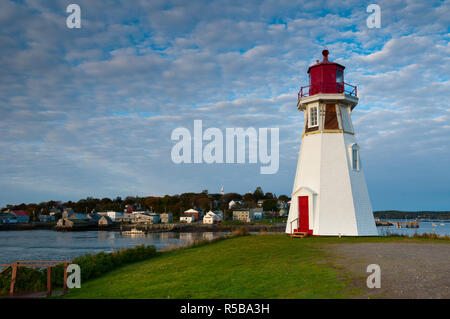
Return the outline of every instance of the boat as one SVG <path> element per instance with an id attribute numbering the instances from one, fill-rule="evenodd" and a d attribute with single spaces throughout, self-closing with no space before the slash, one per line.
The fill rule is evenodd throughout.
<path id="1" fill-rule="evenodd" d="M 136 229 L 138 228 L 133 228 L 129 231 L 123 231 L 122 234 L 129 235 L 139 234 L 143 234 L 145 233 L 141 230 Z"/>
<path id="2" fill-rule="evenodd" d="M 439 226 L 437 224 L 433 223 L 432 224 L 433 227 Z"/>
<path id="3" fill-rule="evenodd" d="M 443 223 L 439 224 L 442 226 L 445 226 L 445 224 Z"/>

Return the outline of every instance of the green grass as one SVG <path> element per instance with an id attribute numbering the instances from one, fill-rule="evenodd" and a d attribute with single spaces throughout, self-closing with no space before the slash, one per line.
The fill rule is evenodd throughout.
<path id="1" fill-rule="evenodd" d="M 82 289 L 72 289 L 66 298 L 246 298 L 348 298 L 360 296 L 363 292 L 352 284 L 351 275 L 333 267 L 332 260 L 324 248 L 324 244 L 358 242 L 417 241 L 416 239 L 396 237 L 350 238 L 314 237 L 302 239 L 292 239 L 284 234 L 268 234 L 256 236 L 243 236 L 219 241 L 209 244 L 160 253 L 157 257 L 118 268 L 96 279 L 82 283 Z M 423 242 L 429 239 L 418 239 Z"/>
<path id="2" fill-rule="evenodd" d="M 360 292 L 348 288 L 350 280 L 326 263 L 326 253 L 312 240 L 294 240 L 285 235 L 262 235 L 260 236 L 245 236 L 224 240 L 206 245 L 162 253 L 158 257 L 119 268 L 94 280 L 82 283 L 82 289 L 73 289 L 67 297 L 72 298 L 342 298 L 352 296 Z"/>

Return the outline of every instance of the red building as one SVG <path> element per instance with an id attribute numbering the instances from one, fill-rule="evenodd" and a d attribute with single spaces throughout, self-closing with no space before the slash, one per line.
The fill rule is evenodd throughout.
<path id="1" fill-rule="evenodd" d="M 11 211 L 12 214 L 15 215 L 18 223 L 28 223 L 30 218 L 30 213 L 27 212 L 22 210 L 14 210 L 16 211 Z"/>
<path id="2" fill-rule="evenodd" d="M 190 209 L 186 211 L 185 210 L 184 214 L 190 216 L 192 216 L 195 221 L 199 220 L 199 212 L 193 209 Z"/>

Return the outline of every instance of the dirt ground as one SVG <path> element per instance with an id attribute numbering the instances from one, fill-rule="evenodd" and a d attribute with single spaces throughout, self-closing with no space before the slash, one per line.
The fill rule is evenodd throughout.
<path id="1" fill-rule="evenodd" d="M 364 289 L 365 294 L 362 298 L 374 297 L 379 298 L 450 298 L 450 244 L 442 243 L 416 243 L 394 242 L 384 243 L 363 243 L 333 244 L 326 247 L 335 257 L 334 263 L 340 268 L 342 268 L 354 278 L 354 282 L 357 287 Z M 367 288 L 366 279 L 371 274 L 366 272 L 368 264 L 378 264 L 381 269 L 381 288 Z"/>

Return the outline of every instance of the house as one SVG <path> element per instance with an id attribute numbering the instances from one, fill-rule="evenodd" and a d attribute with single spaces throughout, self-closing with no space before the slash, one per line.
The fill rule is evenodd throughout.
<path id="1" fill-rule="evenodd" d="M 195 220 L 194 219 L 193 215 L 183 215 L 185 216 L 180 216 L 180 223 L 191 223 Z"/>
<path id="2" fill-rule="evenodd" d="M 110 212 L 107 212 L 107 216 L 114 222 L 117 222 L 122 220 L 123 216 L 123 214 L 119 212 L 112 211 L 108 211 Z"/>
<path id="3" fill-rule="evenodd" d="M 283 208 L 282 207 L 279 211 L 279 215 L 280 217 L 284 217 L 287 216 L 288 212 L 287 213 L 287 209 Z"/>
<path id="4" fill-rule="evenodd" d="M 123 214 L 123 213 L 112 211 L 109 211 L 105 212 L 101 212 L 98 214 L 102 216 L 106 216 L 108 217 L 114 222 L 118 222 L 122 220 Z"/>
<path id="5" fill-rule="evenodd" d="M 16 216 L 10 213 L 1 213 L 0 216 L 0 224 L 15 224 L 17 223 L 17 219 Z"/>
<path id="6" fill-rule="evenodd" d="M 63 218 L 59 219 L 56 226 L 59 228 L 78 228 L 87 227 L 89 224 L 88 220 L 82 220 L 74 219 Z"/>
<path id="7" fill-rule="evenodd" d="M 133 214 L 147 214 L 151 212 L 147 210 L 143 211 L 145 210 L 136 210 L 131 213 Z"/>
<path id="8" fill-rule="evenodd" d="M 228 204 L 229 209 L 233 209 L 231 208 L 234 207 L 237 205 L 244 205 L 244 201 L 240 200 L 231 200 Z"/>
<path id="9" fill-rule="evenodd" d="M 195 221 L 199 219 L 199 212 L 196 210 L 194 209 L 190 209 L 186 211 L 185 210 L 184 215 L 189 215 L 193 217 L 193 221 Z"/>
<path id="10" fill-rule="evenodd" d="M 125 208 L 124 212 L 127 213 L 131 214 L 132 212 L 133 214 L 133 210 L 134 210 L 132 205 L 126 205 Z"/>
<path id="11" fill-rule="evenodd" d="M 15 216 L 16 216 L 17 223 L 29 223 L 30 217 L 30 213 L 27 212 L 22 210 L 17 210 L 15 211 L 11 211 L 11 213 Z"/>
<path id="12" fill-rule="evenodd" d="M 124 212 L 122 216 L 121 221 L 126 222 L 130 222 L 134 221 L 136 216 L 134 214 L 130 213 L 126 213 Z"/>
<path id="13" fill-rule="evenodd" d="M 260 199 L 262 200 L 258 200 L 257 202 L 257 206 L 259 207 L 263 207 L 264 200 Z"/>
<path id="14" fill-rule="evenodd" d="M 152 222 L 153 224 L 160 223 L 161 221 L 160 214 L 153 212 L 148 214 L 151 218 L 152 216 Z"/>
<path id="15" fill-rule="evenodd" d="M 101 216 L 101 217 L 98 221 L 98 225 L 102 227 L 107 226 L 109 226 L 113 224 L 113 220 L 108 216 Z"/>
<path id="16" fill-rule="evenodd" d="M 259 220 L 265 217 L 263 216 L 265 215 L 262 207 L 257 207 L 259 208 L 253 208 L 249 210 L 251 210 L 253 214 L 253 217 L 255 220 Z"/>
<path id="17" fill-rule="evenodd" d="M 153 213 L 140 213 L 132 215 L 135 217 L 135 221 L 139 223 L 148 223 L 155 224 L 160 222 L 160 218 L 159 214 Z"/>
<path id="18" fill-rule="evenodd" d="M 74 212 L 72 208 L 65 208 L 62 213 L 62 219 L 66 219 L 70 217 L 73 213 L 74 215 Z"/>
<path id="19" fill-rule="evenodd" d="M 54 222 L 56 219 L 54 215 L 44 215 L 40 214 L 39 217 L 38 216 L 40 222 Z"/>
<path id="20" fill-rule="evenodd" d="M 173 217 L 171 213 L 162 213 L 164 214 L 160 214 L 161 223 L 171 223 L 173 221 Z"/>
<path id="21" fill-rule="evenodd" d="M 281 208 L 280 209 L 282 208 L 287 209 L 289 205 L 288 204 L 288 203 L 284 201 L 278 200 L 277 203 L 277 208 Z"/>
<path id="22" fill-rule="evenodd" d="M 251 222 L 253 219 L 253 212 L 251 209 L 247 208 L 243 208 L 243 209 L 234 210 L 233 213 L 233 219 L 234 221 Z"/>
<path id="23" fill-rule="evenodd" d="M 54 216 L 61 213 L 61 211 L 57 208 L 53 207 L 49 209 L 49 214 L 50 216 Z M 55 218 L 56 220 L 56 217 Z"/>
<path id="24" fill-rule="evenodd" d="M 67 219 L 76 220 L 83 220 L 87 221 L 91 218 L 89 218 L 88 214 L 73 213 L 71 214 L 67 217 Z"/>
<path id="25" fill-rule="evenodd" d="M 91 224 L 95 224 L 97 225 L 99 221 L 103 216 L 100 215 L 96 213 L 89 213 L 91 214 L 87 214 L 88 222 Z"/>
<path id="26" fill-rule="evenodd" d="M 213 212 L 221 218 L 222 221 L 224 218 L 224 214 L 222 210 L 214 210 Z"/>
<path id="27" fill-rule="evenodd" d="M 203 223 L 206 224 L 212 224 L 219 223 L 222 221 L 222 217 L 218 214 L 212 211 L 210 211 L 206 213 L 206 214 L 203 218 Z"/>

